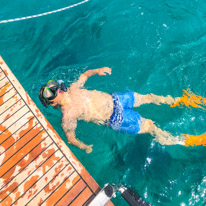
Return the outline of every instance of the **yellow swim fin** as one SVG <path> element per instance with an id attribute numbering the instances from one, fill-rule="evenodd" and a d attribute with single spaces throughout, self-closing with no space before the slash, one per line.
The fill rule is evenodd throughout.
<path id="1" fill-rule="evenodd" d="M 206 146 L 206 133 L 204 133 L 200 135 L 192 135 L 184 134 L 185 138 L 185 146 L 194 146 L 201 145 Z"/>
<path id="2" fill-rule="evenodd" d="M 197 95 L 190 91 L 192 90 L 188 89 L 187 90 L 183 90 L 183 96 L 176 99 L 178 100 L 173 104 L 169 106 L 172 107 L 177 107 L 175 106 L 182 107 L 183 107 L 183 105 L 187 107 L 192 107 L 206 109 L 202 106 L 206 106 L 206 98 Z"/>

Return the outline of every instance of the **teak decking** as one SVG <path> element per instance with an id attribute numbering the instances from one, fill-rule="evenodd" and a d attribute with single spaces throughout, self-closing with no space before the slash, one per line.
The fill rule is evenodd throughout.
<path id="1" fill-rule="evenodd" d="M 29 205 L 33 206 L 38 205 L 57 205 L 61 206 L 66 205 L 76 206 L 87 205 L 95 196 L 101 190 L 96 183 L 58 135 L 33 102 L 0 56 L 0 205 Z M 106 205 L 113 206 L 111 202 Z"/>

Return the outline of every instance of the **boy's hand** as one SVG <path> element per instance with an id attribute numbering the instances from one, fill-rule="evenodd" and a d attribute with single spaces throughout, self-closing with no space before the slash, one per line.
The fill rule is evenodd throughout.
<path id="1" fill-rule="evenodd" d="M 88 153 L 91 153 L 93 149 L 92 150 L 93 145 L 88 145 L 85 150 L 87 154 Z"/>
<path id="2" fill-rule="evenodd" d="M 99 69 L 98 74 L 98 75 L 102 75 L 100 76 L 105 75 L 106 75 L 107 72 L 110 76 L 111 74 L 111 68 L 107 67 L 103 67 Z"/>

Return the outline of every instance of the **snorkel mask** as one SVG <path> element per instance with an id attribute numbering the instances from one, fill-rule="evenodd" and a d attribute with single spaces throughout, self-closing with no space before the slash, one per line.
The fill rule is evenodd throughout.
<path id="1" fill-rule="evenodd" d="M 42 95 L 45 99 L 50 100 L 52 100 L 56 98 L 58 89 L 60 89 L 62 91 L 66 92 L 67 90 L 67 89 L 63 80 L 57 80 L 59 81 L 51 80 L 47 82 L 46 86 L 43 91 Z"/>

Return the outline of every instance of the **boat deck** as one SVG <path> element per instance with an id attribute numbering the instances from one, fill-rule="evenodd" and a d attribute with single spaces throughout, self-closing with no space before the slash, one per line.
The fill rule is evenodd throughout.
<path id="1" fill-rule="evenodd" d="M 0 205 L 50 205 L 60 205 L 58 206 L 69 205 L 74 206 L 87 205 L 95 196 L 100 190 L 99 186 L 73 154 L 49 123 L 28 95 L 0 56 Z M 113 205 L 110 201 L 107 206 Z"/>

